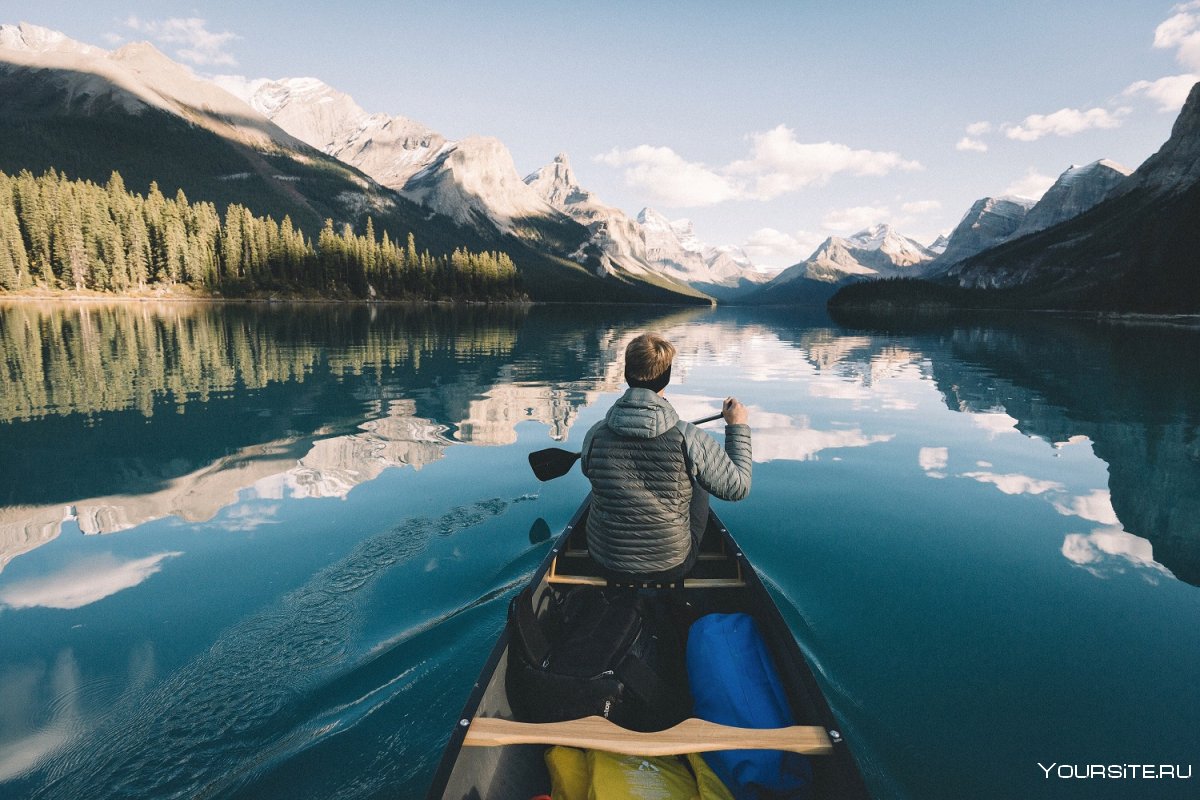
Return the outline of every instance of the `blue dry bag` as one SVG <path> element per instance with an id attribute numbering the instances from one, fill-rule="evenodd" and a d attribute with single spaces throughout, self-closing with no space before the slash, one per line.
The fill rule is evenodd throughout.
<path id="1" fill-rule="evenodd" d="M 745 613 L 705 615 L 691 625 L 687 647 L 688 678 L 694 701 L 694 716 L 715 723 L 748 728 L 777 728 L 795 724 L 780 681 L 763 640 L 752 618 Z M 801 800 L 810 796 L 812 783 L 811 765 L 805 756 L 788 752 L 760 750 L 733 750 L 704 753 L 703 758 L 738 800 Z"/>

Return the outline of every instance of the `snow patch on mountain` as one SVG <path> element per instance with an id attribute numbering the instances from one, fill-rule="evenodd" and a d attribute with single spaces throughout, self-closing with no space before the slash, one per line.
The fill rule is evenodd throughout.
<path id="1" fill-rule="evenodd" d="M 894 230 L 890 225 L 878 224 L 847 237 L 829 237 L 805 260 L 783 271 L 768 284 L 768 288 L 803 279 L 825 283 L 836 283 L 851 279 L 875 279 L 887 277 L 918 276 L 923 274 L 925 266 L 934 260 L 936 253 Z"/>
<path id="2" fill-rule="evenodd" d="M 502 231 L 511 233 L 515 221 L 532 217 L 555 218 L 559 213 L 520 179 L 508 149 L 496 138 L 474 136 L 443 146 L 432 161 L 417 172 L 404 184 L 404 193 L 422 204 L 463 224 L 478 226 L 481 219 L 490 220 Z"/>
<path id="3" fill-rule="evenodd" d="M 410 178 L 436 160 L 451 143 L 439 134 L 421 123 L 404 117 L 368 113 L 349 96 L 314 78 L 257 79 L 249 80 L 236 76 L 220 76 L 215 81 L 232 93 L 246 100 L 251 106 L 294 136 L 321 151 L 361 170 L 383 185 L 401 191 Z"/>
<path id="4" fill-rule="evenodd" d="M 18 25 L 0 25 L 0 70 L 33 69 L 28 79 L 44 81 L 62 93 L 66 105 L 75 113 L 99 113 L 114 107 L 131 114 L 140 114 L 153 107 L 223 136 L 261 149 L 275 146 L 304 149 L 303 143 L 274 125 L 235 96 L 174 61 L 147 42 L 132 42 L 112 52 L 75 41 L 59 32 L 22 22 Z"/>
<path id="5" fill-rule="evenodd" d="M 1009 196 L 1005 197 L 986 197 L 976 201 L 951 233 L 945 251 L 938 259 L 937 268 L 942 269 L 1012 238 L 1036 202 L 1027 198 Z"/>
<path id="6" fill-rule="evenodd" d="M 590 242 L 598 253 L 602 270 L 610 274 L 623 269 L 636 275 L 656 272 L 647 260 L 644 238 L 638 225 L 621 210 L 604 204 L 591 192 L 580 187 L 566 153 L 559 153 L 551 163 L 526 176 L 524 182 L 551 206 L 588 228 L 590 235 Z"/>
<path id="7" fill-rule="evenodd" d="M 1113 191 L 1132 171 L 1106 158 L 1081 166 L 1073 165 L 1061 174 L 1053 185 L 1030 210 L 1011 238 L 1015 238 L 1045 229 L 1083 213 L 1107 198 Z"/>

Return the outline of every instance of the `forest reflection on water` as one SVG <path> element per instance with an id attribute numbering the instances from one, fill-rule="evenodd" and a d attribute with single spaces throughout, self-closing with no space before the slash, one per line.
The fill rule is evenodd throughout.
<path id="1" fill-rule="evenodd" d="M 1074 675 L 1045 666 L 1046 649 L 1069 661 L 1123 658 L 1116 673 L 1200 655 L 1195 635 L 1179 626 L 1197 610 L 1200 579 L 1200 331 L 1033 315 L 891 333 L 839 328 L 823 315 L 774 310 L 487 306 L 454 307 L 37 303 L 0 304 L 0 639 L 17 643 L 0 653 L 0 698 L 21 698 L 0 711 L 0 790 L 52 798 L 85 786 L 104 797 L 133 789 L 161 795 L 317 796 L 334 786 L 351 796 L 420 795 L 445 730 L 503 613 L 501 599 L 528 573 L 585 490 L 578 474 L 541 487 L 524 472 L 524 453 L 557 442 L 576 445 L 622 387 L 620 353 L 646 327 L 664 332 L 680 350 L 669 397 L 686 419 L 711 413 L 730 392 L 751 405 L 756 482 L 750 499 L 721 511 L 790 608 L 797 638 L 819 663 L 835 709 L 863 744 L 870 782 L 880 795 L 1004 797 L 1002 772 L 934 781 L 931 762 L 988 746 L 1000 767 L 1036 752 L 1038 737 L 1003 744 L 986 738 L 1024 728 L 1020 714 L 991 719 L 1008 689 L 972 677 L 1000 663 L 1046 702 L 1071 707 Z M 1177 734 L 1195 725 L 1195 688 L 1156 672 L 1174 706 L 1119 705 L 1107 713 Z M 891 726 L 914 712 L 966 732 L 961 746 L 947 742 L 916 761 Z M 1099 627 L 1118 606 L 1147 631 L 1115 630 L 1109 639 L 1063 639 L 1058 611 Z M 1113 746 L 1096 717 L 1075 710 L 1063 724 L 1096 750 Z M 929 685 L 918 710 L 889 692 L 906 673 Z M 970 715 L 951 699 L 981 694 L 992 701 Z M 331 756 L 342 766 L 316 780 L 312 771 Z M 281 657 L 274 670 L 254 667 L 270 651 Z M 159 747 L 168 722 L 181 736 Z M 1165 634 L 1177 651 L 1148 642 Z M 277 694 L 266 679 L 294 685 Z"/>

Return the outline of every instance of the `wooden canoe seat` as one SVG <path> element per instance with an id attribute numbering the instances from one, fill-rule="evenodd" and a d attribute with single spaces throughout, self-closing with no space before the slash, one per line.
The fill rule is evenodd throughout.
<path id="1" fill-rule="evenodd" d="M 559 557 L 554 557 L 545 577 L 546 582 L 553 585 L 607 586 L 610 582 L 603 576 L 591 574 L 578 574 L 559 571 Z M 746 584 L 742 576 L 741 565 L 736 561 L 730 562 L 736 566 L 736 574 L 727 576 L 711 577 L 690 577 L 683 580 L 684 589 L 715 588 L 744 588 Z M 659 584 L 648 583 L 647 587 Z M 564 556 L 570 555 L 569 551 Z"/>
<path id="2" fill-rule="evenodd" d="M 525 744 L 560 745 L 599 750 L 628 755 L 661 756 L 735 749 L 758 749 L 781 750 L 811 755 L 827 755 L 833 753 L 833 746 L 825 729 L 819 726 L 796 726 L 774 729 L 755 729 L 726 726 L 694 718 L 690 718 L 667 730 L 649 733 L 629 731 L 597 716 L 555 723 L 525 723 L 496 718 L 478 717 L 471 722 L 463 746 L 490 747 Z"/>

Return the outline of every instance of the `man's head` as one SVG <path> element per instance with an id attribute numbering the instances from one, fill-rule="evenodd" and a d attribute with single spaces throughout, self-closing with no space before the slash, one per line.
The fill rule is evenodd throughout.
<path id="1" fill-rule="evenodd" d="M 676 353 L 674 346 L 664 338 L 652 333 L 647 333 L 639 336 L 630 342 L 625 351 L 625 379 L 631 387 L 647 388 L 660 393 L 670 382 L 672 361 Z"/>

